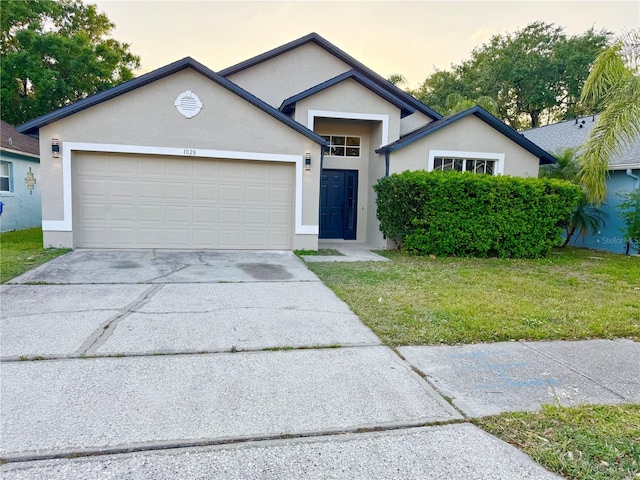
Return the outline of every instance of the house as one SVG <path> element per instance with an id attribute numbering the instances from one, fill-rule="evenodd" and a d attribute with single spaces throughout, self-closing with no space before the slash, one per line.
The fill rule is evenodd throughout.
<path id="1" fill-rule="evenodd" d="M 39 144 L 38 140 L 18 132 L 13 126 L 4 121 L 0 121 L 0 199 L 2 211 L 0 215 L 0 232 L 3 232 L 40 226 L 42 221 L 41 212 L 40 176 Z"/>
<path id="2" fill-rule="evenodd" d="M 590 233 L 584 237 L 576 236 L 571 241 L 571 245 L 610 251 L 616 253 L 626 253 L 626 242 L 621 231 L 625 224 L 620 215 L 618 206 L 622 201 L 618 193 L 640 188 L 640 138 L 632 144 L 626 147 L 614 158 L 609 162 L 609 175 L 607 181 L 607 197 L 604 203 L 600 208 L 609 215 L 605 225 L 595 234 Z M 539 145 L 547 151 L 557 153 L 568 148 L 578 148 L 583 145 L 595 124 L 598 116 L 594 115 L 536 128 L 522 132 L 525 137 Z"/>
<path id="3" fill-rule="evenodd" d="M 447 119 L 398 88 L 320 36 L 313 33 L 216 73 L 189 57 L 20 125 L 20 132 L 39 137 L 41 146 L 44 241 L 46 245 L 95 248 L 120 248 L 317 249 L 319 238 L 384 247 L 387 243 L 379 229 L 373 185 L 384 175 L 409 169 L 448 169 L 536 177 L 539 165 L 556 161 L 552 156 L 477 106 Z"/>

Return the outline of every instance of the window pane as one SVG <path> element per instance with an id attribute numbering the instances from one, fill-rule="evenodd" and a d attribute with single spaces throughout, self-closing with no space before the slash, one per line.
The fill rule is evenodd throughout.
<path id="1" fill-rule="evenodd" d="M 434 160 L 434 170 L 442 170 L 442 161 L 443 161 L 441 157 L 435 157 Z"/>
<path id="2" fill-rule="evenodd" d="M 9 176 L 9 166 L 7 162 L 1 162 L 0 165 L 0 175 L 5 176 Z"/>
<path id="3" fill-rule="evenodd" d="M 495 162 L 493 161 L 487 161 L 486 164 L 486 173 L 492 175 L 494 174 L 494 166 Z"/>
<path id="4" fill-rule="evenodd" d="M 346 145 L 349 146 L 360 146 L 360 138 L 358 137 L 346 137 Z"/>
<path id="5" fill-rule="evenodd" d="M 454 159 L 454 169 L 457 171 L 462 172 L 463 170 L 463 160 L 461 159 Z"/>
<path id="6" fill-rule="evenodd" d="M 321 135 L 322 138 L 327 141 L 330 141 L 330 136 L 326 135 Z"/>
<path id="7" fill-rule="evenodd" d="M 0 190 L 3 191 L 9 191 L 9 178 L 7 177 L 0 177 Z"/>
<path id="8" fill-rule="evenodd" d="M 473 172 L 474 170 L 474 161 L 472 160 L 466 160 L 465 171 L 469 171 Z"/>
<path id="9" fill-rule="evenodd" d="M 347 147 L 346 150 L 346 156 L 351 157 L 358 157 L 360 154 L 360 150 L 359 148 L 351 147 Z"/>
<path id="10" fill-rule="evenodd" d="M 345 137 L 343 136 L 332 136 L 331 139 L 331 143 L 332 145 L 343 146 L 345 143 Z"/>
<path id="11" fill-rule="evenodd" d="M 449 171 L 453 170 L 453 159 L 443 159 L 443 163 L 442 170 L 445 171 Z"/>
<path id="12" fill-rule="evenodd" d="M 331 155 L 336 156 L 345 156 L 345 148 L 343 147 L 332 147 L 331 150 Z"/>

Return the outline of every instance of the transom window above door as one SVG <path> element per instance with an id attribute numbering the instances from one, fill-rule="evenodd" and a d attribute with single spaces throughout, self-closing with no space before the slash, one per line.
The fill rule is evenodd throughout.
<path id="1" fill-rule="evenodd" d="M 434 157 L 434 161 L 433 170 L 440 171 L 454 171 L 464 172 L 468 171 L 478 174 L 486 174 L 493 175 L 496 170 L 495 168 L 496 160 L 478 159 L 456 158 Z"/>
<path id="2" fill-rule="evenodd" d="M 361 141 L 361 137 L 340 135 L 321 135 L 329 144 L 329 151 L 328 155 L 339 157 L 360 157 Z"/>

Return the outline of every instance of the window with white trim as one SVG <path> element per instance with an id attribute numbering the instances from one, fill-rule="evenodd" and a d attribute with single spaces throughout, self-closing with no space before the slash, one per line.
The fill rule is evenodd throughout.
<path id="1" fill-rule="evenodd" d="M 334 135 L 321 135 L 328 143 L 329 153 L 327 155 L 339 157 L 360 157 L 361 145 L 361 137 L 356 136 Z"/>
<path id="2" fill-rule="evenodd" d="M 469 158 L 456 158 L 434 157 L 433 171 L 447 171 L 472 172 L 478 174 L 486 174 L 493 175 L 496 171 L 496 160 L 479 159 Z"/>
<path id="3" fill-rule="evenodd" d="M 449 171 L 470 172 L 479 174 L 500 175 L 504 174 L 505 160 L 505 154 L 496 152 L 485 152 L 442 150 L 429 150 L 428 154 L 427 171 Z"/>
<path id="4" fill-rule="evenodd" d="M 11 180 L 12 166 L 10 162 L 0 161 L 0 192 L 11 192 Z"/>

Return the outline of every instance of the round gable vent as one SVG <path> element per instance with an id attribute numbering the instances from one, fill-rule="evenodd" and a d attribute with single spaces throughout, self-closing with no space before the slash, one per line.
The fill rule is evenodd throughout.
<path id="1" fill-rule="evenodd" d="M 196 94 L 189 90 L 179 94 L 174 103 L 177 109 L 180 114 L 187 118 L 191 118 L 198 114 L 202 110 L 203 105 L 199 98 Z"/>

